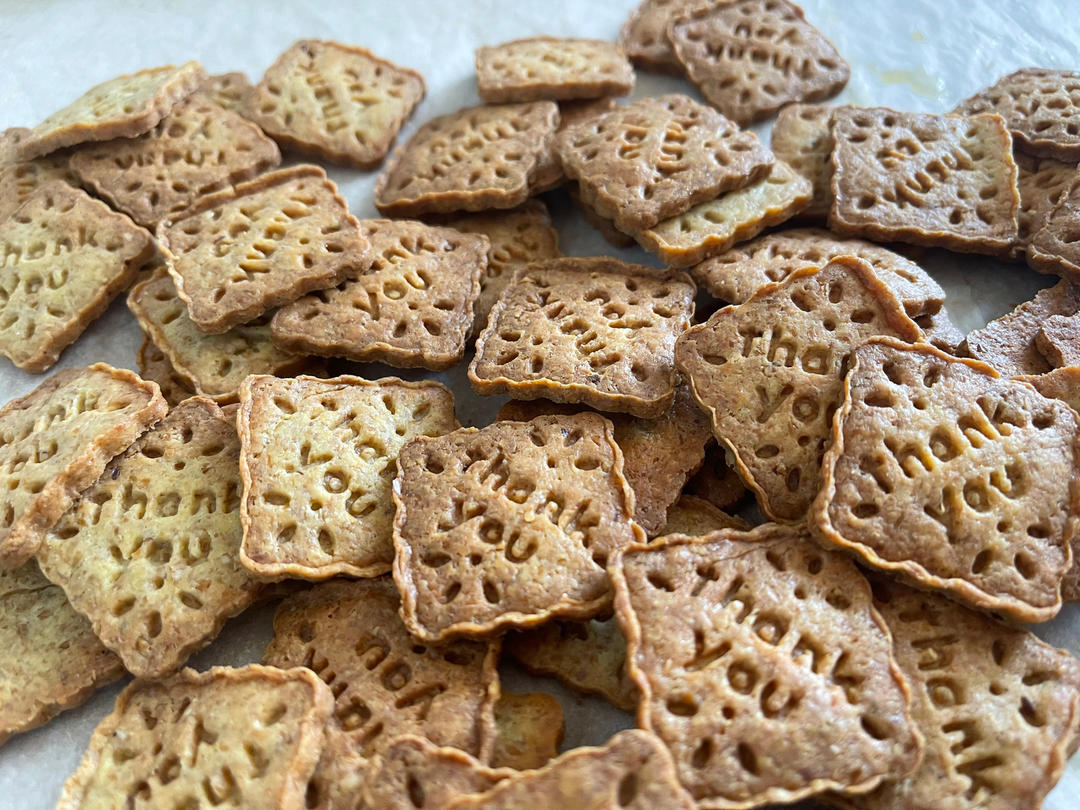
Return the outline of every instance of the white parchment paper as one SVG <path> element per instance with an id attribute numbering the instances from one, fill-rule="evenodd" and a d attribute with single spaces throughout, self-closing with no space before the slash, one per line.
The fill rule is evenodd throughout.
<path id="1" fill-rule="evenodd" d="M 212 73 L 243 69 L 255 82 L 276 56 L 299 37 L 327 38 L 358 45 L 424 74 L 429 92 L 402 135 L 434 116 L 476 103 L 472 53 L 477 46 L 540 34 L 614 39 L 636 0 L 296 0 L 287 3 L 219 0 L 0 0 L 0 127 L 31 126 L 100 81 L 142 68 L 197 59 Z M 1008 72 L 1024 66 L 1079 68 L 1080 6 L 1073 0 L 902 0 L 803 0 L 807 17 L 826 33 L 852 65 L 852 80 L 838 101 L 924 111 L 942 111 Z M 0 746 L 0 808 L 53 808 L 63 783 L 76 766 L 95 725 L 110 711 L 120 684 L 100 691 L 86 704 Z M 1002 314 L 1054 280 L 989 259 L 929 251 L 921 262 L 947 290 L 949 311 L 962 330 L 971 330 Z M 503 685 L 515 691 L 550 690 L 563 702 L 567 727 L 564 747 L 598 743 L 632 720 L 599 701 L 570 693 L 551 680 L 534 678 L 507 666 Z M 64 354 L 56 369 L 99 361 L 132 368 L 142 335 L 121 299 Z M 190 661 L 196 668 L 258 661 L 270 637 L 272 608 L 259 608 L 231 621 L 217 641 Z M 572 209 L 552 211 L 567 255 L 611 255 L 651 265 L 657 262 L 638 249 L 614 251 Z M 502 400 L 480 399 L 469 389 L 462 366 L 434 376 L 450 385 L 457 396 L 459 417 L 465 425 L 489 423 Z M 375 175 L 327 166 L 358 217 L 376 216 L 371 197 Z M 1080 607 L 1070 604 L 1055 621 L 1033 628 L 1040 637 L 1080 654 Z M 1045 806 L 1050 810 L 1075 810 L 1080 804 L 1080 760 L 1077 756 Z M 0 358 L 0 403 L 28 392 L 44 379 L 20 372 Z M 640 72 L 634 97 L 695 90 L 682 80 Z M 361 366 L 359 373 L 373 378 L 389 372 L 416 379 L 422 374 Z M 756 129 L 767 138 L 767 125 Z"/>

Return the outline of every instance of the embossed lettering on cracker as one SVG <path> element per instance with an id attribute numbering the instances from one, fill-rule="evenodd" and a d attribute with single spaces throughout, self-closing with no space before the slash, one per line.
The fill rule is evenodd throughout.
<path id="1" fill-rule="evenodd" d="M 819 487 L 821 460 L 831 436 L 832 416 L 843 400 L 843 381 L 852 349 L 871 336 L 885 334 L 912 341 L 922 339 L 921 330 L 905 315 L 900 303 L 867 263 L 853 256 L 842 256 L 822 268 L 806 267 L 796 271 L 781 283 L 764 286 L 745 303 L 721 309 L 704 324 L 692 327 L 680 337 L 676 347 L 676 365 L 689 378 L 695 398 L 711 415 L 714 435 L 733 454 L 735 468 L 756 496 L 763 512 L 775 520 L 796 521 L 803 519 Z"/>
<path id="2" fill-rule="evenodd" d="M 196 93 L 222 108 L 241 115 L 245 114 L 248 95 L 251 91 L 252 85 L 246 74 L 239 72 L 232 72 L 223 74 L 210 75 L 198 86 Z"/>
<path id="3" fill-rule="evenodd" d="M 69 369 L 54 374 L 31 393 L 7 403 L 0 412 L 0 467 L 8 472 L 3 478 L 6 494 L 0 517 L 0 567 L 16 568 L 36 552 L 46 533 L 70 506 L 77 495 L 95 482 L 111 459 L 128 448 L 140 434 L 166 414 L 167 406 L 156 385 L 145 382 L 132 372 L 100 363 L 80 369 Z"/>
<path id="4" fill-rule="evenodd" d="M 666 31 L 676 57 L 707 100 L 727 116 L 743 126 L 770 116 L 788 103 L 824 100 L 836 94 L 846 85 L 850 75 L 849 65 L 820 31 L 805 20 L 802 9 L 786 0 L 736 0 L 732 2 L 699 5 L 671 22 Z"/>
<path id="5" fill-rule="evenodd" d="M 401 128 L 425 95 L 425 84 L 420 74 L 376 56 L 366 49 L 329 41 L 300 40 L 284 52 L 247 96 L 245 113 L 281 145 L 334 162 L 362 169 L 373 169 L 381 163 Z"/>
<path id="6" fill-rule="evenodd" d="M 845 396 L 823 464 L 821 489 L 812 508 L 812 527 L 821 540 L 858 555 L 866 564 L 912 580 L 921 587 L 940 589 L 963 603 L 1022 621 L 1046 621 L 1061 609 L 1060 583 L 1071 563 L 1070 541 L 1080 519 L 1080 428 L 1076 414 L 1063 403 L 1043 397 L 1027 385 L 1000 378 L 993 369 L 980 362 L 954 358 L 934 348 L 878 338 L 858 347 L 845 386 Z"/>
<path id="7" fill-rule="evenodd" d="M 21 160 L 17 155 L 17 147 L 29 134 L 31 130 L 21 127 L 13 127 L 0 132 L 0 221 L 4 220 L 44 183 L 50 180 L 61 180 L 75 187 L 79 183 L 68 167 L 69 157 L 68 152 L 60 152 L 30 160 Z"/>
<path id="8" fill-rule="evenodd" d="M 209 334 L 219 334 L 313 291 L 335 286 L 348 275 L 362 273 L 368 258 L 369 244 L 336 187 L 319 166 L 303 165 L 277 171 L 202 198 L 175 221 L 162 223 L 157 232 L 180 298 L 188 305 L 189 316 L 198 329 Z"/>
<path id="9" fill-rule="evenodd" d="M 505 767 L 521 770 L 539 768 L 556 757 L 564 735 L 564 720 L 561 705 L 554 697 L 546 693 L 521 694 L 502 692 L 495 707 L 496 737 L 491 759 L 493 767 Z"/>
<path id="10" fill-rule="evenodd" d="M 1074 281 L 1080 281 L 1080 227 L 1077 223 L 1080 219 L 1080 173 L 1074 173 L 1070 179 L 1068 186 L 1045 218 L 1040 229 L 1032 236 L 1027 253 L 1028 265 L 1041 272 L 1053 273 Z"/>
<path id="11" fill-rule="evenodd" d="M 394 511 L 391 490 L 399 449 L 414 436 L 438 436 L 458 428 L 452 393 L 435 381 L 406 382 L 393 378 L 370 381 L 348 375 L 325 380 L 304 376 L 294 379 L 251 375 L 240 386 L 241 407 L 237 419 L 242 447 L 240 469 L 244 484 L 242 509 L 244 535 L 240 555 L 244 565 L 265 577 L 319 579 L 340 575 L 370 577 L 388 572 L 393 559 L 392 526 Z"/>
<path id="12" fill-rule="evenodd" d="M 304 809 L 304 787 L 318 759 L 333 704 L 333 693 L 310 671 L 299 667 L 289 670 L 251 665 L 238 668 L 216 667 L 201 673 L 187 668 L 163 681 L 134 680 L 118 697 L 114 710 L 97 726 L 77 771 L 67 780 L 57 810 L 119 807 L 136 795 L 150 807 L 177 807 L 192 796 L 206 796 L 209 804 L 240 803 L 283 810 Z"/>
<path id="13" fill-rule="evenodd" d="M 951 251 L 1007 255 L 1017 237 L 1019 198 L 1011 138 L 999 115 L 957 116 L 899 112 L 886 108 L 839 107 L 833 112 L 832 205 L 829 216 L 829 228 L 844 235 L 860 236 L 877 241 L 897 241 L 945 248 Z"/>
<path id="14" fill-rule="evenodd" d="M 629 233 L 656 225 L 724 192 L 738 189 L 764 178 L 774 161 L 771 151 L 760 143 L 753 133 L 743 131 L 713 108 L 697 103 L 685 95 L 673 94 L 637 101 L 565 129 L 557 135 L 558 154 L 567 175 L 578 182 L 583 199 L 601 215 L 613 220 L 618 228 Z"/>
<path id="15" fill-rule="evenodd" d="M 613 552 L 646 537 L 632 519 L 635 498 L 622 473 L 622 457 L 608 421 L 596 413 L 565 416 L 543 416 L 528 422 L 498 422 L 482 429 L 462 429 L 438 438 L 415 438 L 398 455 L 398 476 L 395 480 L 394 578 L 403 598 L 402 616 L 411 633 L 426 641 L 437 641 L 456 635 L 483 636 L 513 627 L 532 627 L 553 618 L 589 619 L 610 606 L 612 596 L 605 568 Z"/>
<path id="16" fill-rule="evenodd" d="M 105 311 L 116 295 L 130 284 L 138 270 L 155 250 L 152 235 L 98 200 L 60 180 L 49 180 L 38 188 L 25 203 L 5 219 L 0 219 L 0 266 L 4 273 L 0 311 L 0 351 L 20 369 L 39 374 L 52 366 L 66 347 L 73 343 L 94 320 Z"/>
<path id="17" fill-rule="evenodd" d="M 602 410 L 628 413 L 645 419 L 658 418 L 671 406 L 675 392 L 674 346 L 677 337 L 690 325 L 696 288 L 685 274 L 626 264 L 611 258 L 567 258 L 532 264 L 520 270 L 493 308 L 468 372 L 471 384 L 481 394 L 507 394 L 520 399 L 546 398 L 556 402 L 581 403 Z"/>
<path id="18" fill-rule="evenodd" d="M 799 213 L 804 217 L 823 222 L 827 217 L 831 204 L 831 179 L 832 175 L 831 154 L 833 146 L 831 131 L 832 107 L 816 104 L 791 104 L 780 109 L 771 134 L 771 147 L 778 160 L 785 162 L 813 185 L 813 198 L 811 204 Z"/>
<path id="19" fill-rule="evenodd" d="M 477 49 L 475 56 L 477 84 L 480 97 L 490 103 L 523 102 L 547 99 L 563 101 L 625 95 L 634 88 L 634 74 L 630 63 L 615 44 L 604 40 L 544 37 L 535 37 L 505 43 L 497 46 L 484 46 Z"/>
<path id="20" fill-rule="evenodd" d="M 629 549 L 611 565 L 618 619 L 628 642 L 628 669 L 643 693 L 637 723 L 659 735 L 674 757 L 680 781 L 702 808 L 733 810 L 774 803 L 787 803 L 828 790 L 855 794 L 912 771 L 919 759 L 921 741 L 910 714 L 910 691 L 892 656 L 891 638 L 871 602 L 871 589 L 848 557 L 817 548 L 802 528 L 768 524 L 748 533 L 720 530 L 700 539 L 675 535 L 658 544 Z"/>

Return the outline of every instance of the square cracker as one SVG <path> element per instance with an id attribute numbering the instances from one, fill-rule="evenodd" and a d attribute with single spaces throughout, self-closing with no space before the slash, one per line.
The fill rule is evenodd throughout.
<path id="1" fill-rule="evenodd" d="M 221 334 L 208 335 L 198 330 L 189 318 L 187 308 L 177 295 L 173 280 L 164 267 L 159 268 L 132 288 L 127 299 L 128 306 L 149 337 L 164 355 L 172 370 L 188 389 L 221 402 L 234 400 L 240 385 L 251 374 L 291 375 L 311 366 L 310 359 L 281 350 L 271 342 L 271 327 L 266 317 L 236 326 Z"/>
<path id="2" fill-rule="evenodd" d="M 534 693 L 522 694 L 502 692 L 495 706 L 496 738 L 491 758 L 493 767 L 504 767 L 522 770 L 539 768 L 556 757 L 564 735 L 564 718 L 560 703 L 548 693 Z"/>
<path id="3" fill-rule="evenodd" d="M 178 67 L 170 65 L 142 70 L 136 73 L 119 76 L 97 85 L 66 107 L 52 114 L 34 128 L 18 147 L 18 156 L 24 160 L 42 156 L 58 149 L 90 141 L 101 141 L 116 138 L 132 138 L 150 130 L 181 101 L 193 92 L 207 76 L 198 62 L 190 61 Z"/>
<path id="4" fill-rule="evenodd" d="M 637 723 L 658 735 L 673 755 L 680 781 L 702 808 L 751 808 L 760 804 L 789 803 L 825 790 L 859 793 L 912 770 L 920 757 L 920 738 L 910 715 L 910 695 L 892 655 L 890 634 L 872 604 L 870 588 L 848 557 L 816 548 L 802 528 L 768 524 L 748 533 L 720 530 L 700 539 L 674 535 L 659 544 L 628 549 L 611 567 L 618 619 L 628 642 L 628 671 L 643 693 Z"/>
<path id="5" fill-rule="evenodd" d="M 151 130 L 136 138 L 120 138 L 100 143 L 86 144 L 75 151 L 70 158 L 71 170 L 86 187 L 143 226 L 155 228 L 159 222 L 182 212 L 200 197 L 246 180 L 279 164 L 281 157 L 276 144 L 264 135 L 257 126 L 233 112 L 225 110 L 201 93 L 195 93 L 179 104 Z"/>
<path id="6" fill-rule="evenodd" d="M 190 318 L 197 328 L 208 334 L 219 334 L 316 289 L 331 287 L 362 268 L 370 247 L 334 184 L 320 167 L 301 165 L 265 174 L 226 190 L 205 196 L 175 220 L 161 223 L 157 232 L 179 295 L 188 306 Z"/>
<path id="7" fill-rule="evenodd" d="M 532 192 L 531 184 L 544 166 L 558 122 L 558 106 L 551 100 L 519 104 L 489 105 L 467 108 L 428 121 L 404 144 L 397 148 L 375 184 L 375 205 L 384 216 L 397 217 L 514 207 L 524 202 Z"/>
<path id="8" fill-rule="evenodd" d="M 1080 218 L 1080 172 L 1074 172 L 1057 201 L 1046 215 L 1041 228 L 1032 236 L 1027 248 L 1027 259 L 1029 266 L 1041 272 L 1056 274 L 1080 283 L 1080 230 L 1077 223 Z"/>
<path id="9" fill-rule="evenodd" d="M 867 565 L 905 577 L 922 587 L 940 589 L 965 604 L 1022 621 L 1046 621 L 1061 608 L 1060 581 L 1071 565 L 1070 543 L 1080 519 L 1080 427 L 1076 414 L 1061 401 L 1047 399 L 1025 384 L 1002 379 L 984 363 L 952 357 L 935 348 L 879 338 L 859 346 L 844 386 L 844 402 L 835 420 L 832 443 L 823 461 L 820 489 L 811 512 L 813 529 L 821 541 L 859 556 Z"/>
<path id="10" fill-rule="evenodd" d="M 676 57 L 708 102 L 738 124 L 745 125 L 770 117 L 786 104 L 821 100 L 839 93 L 850 77 L 850 66 L 819 30 L 806 21 L 801 8 L 785 0 L 735 0 L 698 6 L 668 24 L 667 34 Z"/>
<path id="11" fill-rule="evenodd" d="M 276 346 L 293 352 L 344 357 L 357 362 L 382 362 L 399 367 L 421 367 L 433 370 L 443 370 L 462 360 L 468 335 L 473 325 L 473 308 L 480 291 L 480 281 L 488 262 L 489 243 L 487 237 L 405 220 L 363 220 L 359 228 L 371 247 L 366 265 L 336 287 L 305 296 L 279 309 L 271 323 L 271 336 Z"/>
<path id="12" fill-rule="evenodd" d="M 897 241 L 945 248 L 957 252 L 1007 254 L 1017 236 L 1017 215 L 1019 207 L 1016 166 L 1013 159 L 1011 139 L 1002 119 L 996 115 L 961 116 L 898 112 L 887 108 L 840 107 L 833 112 L 832 193 L 829 228 L 843 235 L 860 236 L 876 241 Z"/>
<path id="13" fill-rule="evenodd" d="M 105 310 L 118 293 L 129 285 L 138 270 L 155 249 L 153 238 L 124 215 L 111 211 L 107 205 L 57 179 L 40 186 L 19 209 L 0 222 L 0 265 L 5 269 L 0 282 L 0 351 L 22 370 L 39 373 L 54 365 L 60 355 Z"/>
<path id="14" fill-rule="evenodd" d="M 811 183 L 813 188 L 813 198 L 810 204 L 800 212 L 801 216 L 824 222 L 827 217 L 831 204 L 831 182 L 832 172 L 831 155 L 833 144 L 831 125 L 832 107 L 818 104 L 790 104 L 779 111 L 771 133 L 770 145 L 778 161 L 783 161 Z"/>
<path id="15" fill-rule="evenodd" d="M 394 527 L 394 578 L 403 598 L 402 616 L 411 633 L 430 642 L 458 635 L 484 635 L 509 627 L 532 627 L 554 617 L 589 619 L 610 605 L 611 593 L 605 567 L 613 552 L 645 536 L 632 520 L 634 496 L 622 473 L 622 454 L 613 438 L 611 423 L 594 413 L 566 416 L 544 416 L 527 423 L 501 421 L 479 430 L 470 427 L 436 438 L 416 438 L 401 449 L 393 492 L 397 510 Z"/>
<path id="16" fill-rule="evenodd" d="M 264 577 L 322 579 L 337 575 L 368 577 L 389 572 L 393 558 L 392 525 L 395 511 L 390 491 L 399 449 L 415 436 L 437 436 L 458 428 L 452 393 L 434 381 L 406 382 L 392 377 L 372 382 L 348 375 L 326 380 L 303 376 L 293 379 L 251 375 L 242 384 L 237 422 L 242 446 L 240 469 L 244 481 L 241 513 L 245 530 L 240 555 L 244 565 Z"/>
<path id="17" fill-rule="evenodd" d="M 642 418 L 657 418 L 670 407 L 675 394 L 674 346 L 676 338 L 690 325 L 696 288 L 689 278 L 675 271 L 662 271 L 604 258 L 567 258 L 534 264 L 520 270 L 492 310 L 487 327 L 477 341 L 476 354 L 467 374 L 479 394 L 507 394 L 520 399 L 546 398 L 558 402 L 581 403 L 598 409 L 629 413 Z"/>
<path id="18" fill-rule="evenodd" d="M 330 41 L 300 40 L 278 57 L 247 97 L 246 114 L 281 145 L 334 162 L 362 169 L 372 169 L 382 162 L 397 135 L 425 94 L 425 84 L 420 74 L 380 58 L 365 49 Z"/>
<path id="19" fill-rule="evenodd" d="M 1032 239 L 1042 229 L 1051 213 L 1069 188 L 1077 173 L 1076 164 L 1063 163 L 1050 158 L 1037 159 L 1015 151 L 1014 158 L 1018 168 L 1017 186 L 1020 197 L 1020 207 L 1018 213 L 1018 236 L 1009 258 L 1021 259 L 1027 254 Z"/>
<path id="20" fill-rule="evenodd" d="M 478 91 L 481 98 L 489 103 L 524 102 L 547 99 L 562 101 L 625 95 L 634 88 L 634 73 L 630 63 L 615 44 L 604 40 L 576 38 L 558 38 L 544 36 L 518 40 L 495 46 L 484 46 L 476 49 L 475 60 Z"/>
<path id="21" fill-rule="evenodd" d="M 241 481 L 237 466 L 241 449 L 233 420 L 226 418 L 218 406 L 205 398 L 191 398 L 180 404 L 121 455 L 111 461 L 95 484 L 86 489 L 48 533 L 36 555 L 45 575 L 64 589 L 74 608 L 91 620 L 96 635 L 123 660 L 125 667 L 138 677 L 161 677 L 180 667 L 193 652 L 208 644 L 220 631 L 226 620 L 250 606 L 262 585 L 239 562 Z"/>
<path id="22" fill-rule="evenodd" d="M 843 382 L 850 354 L 859 343 L 874 335 L 887 334 L 915 342 L 923 337 L 921 331 L 904 313 L 897 299 L 861 259 L 843 255 L 822 268 L 808 267 L 792 273 L 783 283 L 765 286 L 743 304 L 718 310 L 705 324 L 694 326 L 680 337 L 676 349 L 676 365 L 689 379 L 696 401 L 711 414 L 714 434 L 731 451 L 738 474 L 753 491 L 764 514 L 778 521 L 801 521 L 819 488 L 821 460 L 831 435 L 832 416 L 843 400 Z"/>
<path id="23" fill-rule="evenodd" d="M 148 335 L 144 333 L 142 343 L 136 354 L 136 358 L 140 376 L 145 380 L 157 384 L 170 408 L 174 407 L 195 394 L 188 380 L 178 374 L 167 357 L 153 342 Z"/>
<path id="24" fill-rule="evenodd" d="M 44 578 L 33 561 L 13 571 L 0 570 L 0 719 L 0 745 L 14 735 L 42 725 L 59 713 L 82 703 L 98 688 L 122 676 L 125 670 L 119 659 L 96 638 L 88 621 L 71 607 L 60 588 Z"/>
<path id="25" fill-rule="evenodd" d="M 684 95 L 672 94 L 654 98 L 645 98 L 566 128 L 557 136 L 558 152 L 566 175 L 578 182 L 583 199 L 603 216 L 613 220 L 618 228 L 630 233 L 656 225 L 722 193 L 737 189 L 764 178 L 773 162 L 772 154 L 752 132 L 743 131 L 714 109 L 698 103 Z"/>
<path id="26" fill-rule="evenodd" d="M 140 434 L 166 414 L 167 406 L 156 385 L 145 382 L 132 372 L 100 363 L 83 368 L 59 371 L 26 396 L 7 403 L 0 412 L 0 469 L 6 471 L 1 480 L 5 496 L 0 517 L 0 567 L 16 568 L 34 554 L 48 531 L 71 505 L 78 494 L 95 482 L 111 459 L 129 447 Z"/>
<path id="27" fill-rule="evenodd" d="M 685 69 L 675 56 L 667 36 L 668 24 L 699 4 L 701 0 L 642 0 L 622 26 L 618 40 L 618 44 L 634 63 L 645 69 L 682 76 Z"/>
<path id="28" fill-rule="evenodd" d="M 69 156 L 67 152 L 59 152 L 31 160 L 22 160 L 17 157 L 17 146 L 29 135 L 30 129 L 15 127 L 0 131 L 0 223 L 21 206 L 32 193 L 48 180 L 60 180 L 76 187 L 79 183 L 68 167 Z"/>
<path id="29" fill-rule="evenodd" d="M 298 667 L 288 671 L 251 664 L 240 668 L 216 667 L 201 673 L 187 668 L 163 681 L 136 680 L 119 695 L 114 710 L 96 728 L 79 767 L 66 783 L 57 810 L 98 807 L 119 807 L 130 799 L 156 807 L 179 807 L 193 799 L 196 805 L 229 803 L 289 810 L 304 808 L 304 786 L 317 761 L 333 703 L 332 693 L 312 672 Z"/>

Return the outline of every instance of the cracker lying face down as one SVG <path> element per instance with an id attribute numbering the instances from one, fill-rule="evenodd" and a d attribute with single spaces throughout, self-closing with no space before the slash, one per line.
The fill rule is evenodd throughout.
<path id="1" fill-rule="evenodd" d="M 803 177 L 810 181 L 813 189 L 812 202 L 799 213 L 804 217 L 823 222 L 827 217 L 831 204 L 831 179 L 832 175 L 831 154 L 833 146 L 831 131 L 832 107 L 819 104 L 791 104 L 782 108 L 776 118 L 771 135 L 770 145 L 777 159 L 786 163 Z"/>
<path id="2" fill-rule="evenodd" d="M 491 759 L 493 766 L 525 770 L 541 767 L 556 756 L 564 734 L 563 712 L 558 700 L 546 693 L 519 694 L 504 691 L 495 706 L 496 737 Z"/>

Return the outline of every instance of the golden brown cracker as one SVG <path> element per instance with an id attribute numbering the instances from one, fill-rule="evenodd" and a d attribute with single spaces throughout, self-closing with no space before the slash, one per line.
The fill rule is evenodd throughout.
<path id="1" fill-rule="evenodd" d="M 562 101 L 624 95 L 634 88 L 634 74 L 630 63 L 615 44 L 604 40 L 573 38 L 557 38 L 544 36 L 507 42 L 497 46 L 484 46 L 476 49 L 475 60 L 478 91 L 481 98 L 489 103 L 526 102 L 547 99 Z"/>
<path id="2" fill-rule="evenodd" d="M 492 766 L 524 770 L 539 768 L 557 756 L 564 732 L 563 711 L 558 701 L 547 693 L 534 693 L 522 694 L 503 692 L 495 706 L 496 737 L 492 758 Z"/>

